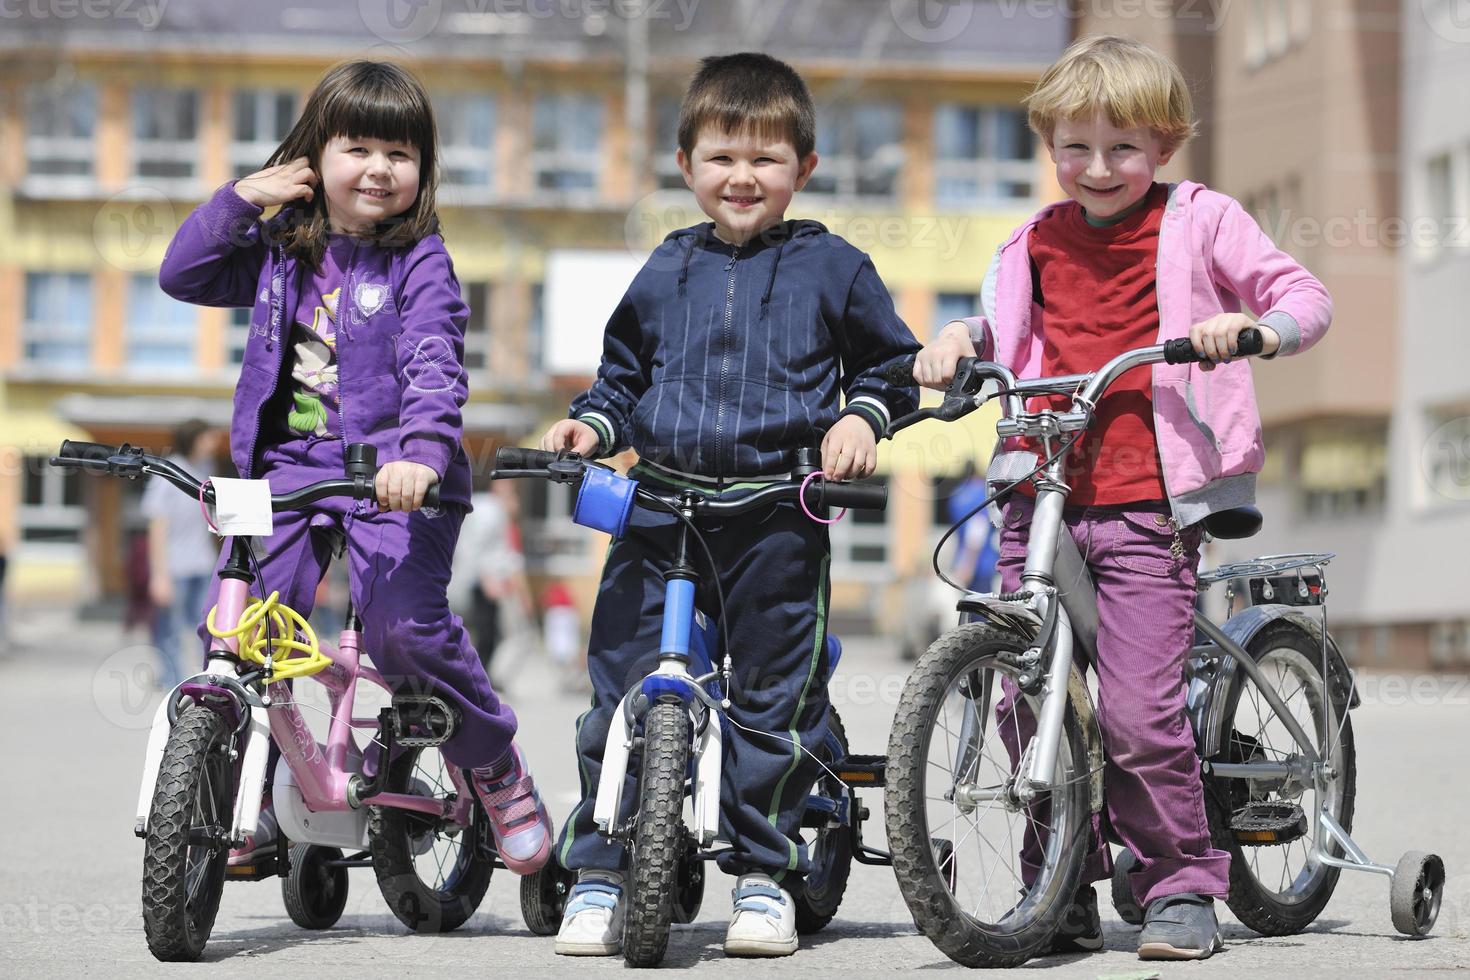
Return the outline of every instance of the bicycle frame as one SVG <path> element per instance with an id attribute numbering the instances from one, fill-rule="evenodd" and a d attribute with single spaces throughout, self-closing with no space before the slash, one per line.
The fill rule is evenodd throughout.
<path id="1" fill-rule="evenodd" d="M 352 730 L 377 728 L 379 720 L 354 717 L 357 682 L 364 679 L 392 695 L 392 690 L 378 671 L 361 663 L 361 633 L 351 624 L 340 633 L 338 647 L 323 650 L 333 663 L 311 678 L 326 687 L 330 706 L 327 740 L 323 746 L 311 731 L 287 681 L 270 683 L 261 697 L 240 683 L 239 637 L 227 636 L 214 640 L 204 672 L 187 679 L 160 704 L 151 730 L 137 806 L 135 832 L 143 837 L 164 749 L 172 723 L 170 708 L 181 694 L 206 708 L 221 712 L 236 734 L 231 750 L 237 768 L 237 791 L 231 830 L 231 842 L 237 844 L 257 831 L 271 740 L 278 746 L 286 769 L 277 771 L 276 787 L 284 791 L 276 812 L 290 840 L 360 848 L 365 840 L 367 817 L 364 805 L 400 808 L 468 824 L 472 794 L 458 767 L 447 767 L 457 790 L 454 804 L 410 794 L 382 793 L 359 798 L 362 757 Z M 215 621 L 223 623 L 239 623 L 249 601 L 250 576 L 246 573 L 221 576 Z M 308 827 L 286 796 L 294 788 L 306 810 L 319 817 Z M 232 564 L 243 570 L 247 559 L 243 539 L 232 539 Z M 244 736 L 243 759 L 237 743 Z"/>

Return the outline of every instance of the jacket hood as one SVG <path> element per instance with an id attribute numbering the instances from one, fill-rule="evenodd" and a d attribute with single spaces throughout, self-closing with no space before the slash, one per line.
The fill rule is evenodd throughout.
<path id="1" fill-rule="evenodd" d="M 790 219 L 765 230 L 741 247 L 754 245 L 756 250 L 771 246 L 777 248 L 760 305 L 760 317 L 764 318 L 767 314 L 781 259 L 787 242 L 799 238 L 812 238 L 829 233 L 828 229 L 820 222 L 808 219 Z M 677 286 L 678 296 L 686 296 L 689 267 L 697 248 L 710 241 L 719 241 L 714 235 L 714 222 L 705 223 L 672 232 L 663 241 L 678 243 L 684 250 Z"/>

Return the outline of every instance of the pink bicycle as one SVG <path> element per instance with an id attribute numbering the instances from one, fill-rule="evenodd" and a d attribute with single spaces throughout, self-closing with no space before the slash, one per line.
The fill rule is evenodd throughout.
<path id="1" fill-rule="evenodd" d="M 346 906 L 348 868 L 371 866 L 391 911 L 408 929 L 441 933 L 461 926 L 476 910 L 499 863 L 487 819 L 462 770 L 446 763 L 435 749 L 451 737 L 459 724 L 455 706 L 432 693 L 395 694 L 378 671 L 362 662 L 361 619 L 350 606 L 336 649 L 320 643 L 305 618 L 279 603 L 278 594 L 251 595 L 258 571 L 250 537 L 232 536 L 228 561 L 221 567 L 218 603 L 206 620 L 213 640 L 204 671 L 183 681 L 161 703 L 149 739 L 134 831 L 145 841 L 142 908 L 148 948 L 161 961 L 196 960 L 209 940 L 225 881 L 281 876 L 284 903 L 292 921 L 307 929 L 333 926 Z M 130 478 L 160 477 L 209 506 L 215 492 L 169 462 L 134 448 L 66 441 L 50 464 Z M 271 497 L 272 511 L 300 509 L 331 496 L 373 498 L 376 451 L 366 443 L 346 446 L 346 476 Z M 229 866 L 228 854 L 258 830 L 271 743 L 281 752 L 271 793 L 281 832 L 275 852 L 251 864 Z M 290 682 L 309 678 L 326 687 L 329 723 L 325 745 L 312 733 Z M 393 699 L 374 719 L 353 715 L 359 681 L 378 686 Z M 365 758 L 355 732 L 372 731 L 377 765 Z M 342 532 L 328 528 L 334 555 L 342 556 Z M 437 486 L 425 505 L 437 504 Z"/>

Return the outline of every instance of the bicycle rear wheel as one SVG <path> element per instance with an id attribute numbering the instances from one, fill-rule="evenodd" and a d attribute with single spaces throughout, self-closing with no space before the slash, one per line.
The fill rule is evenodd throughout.
<path id="1" fill-rule="evenodd" d="M 471 808 L 470 826 L 464 828 L 443 818 L 404 809 L 373 806 L 369 826 L 369 848 L 380 891 L 395 916 L 410 929 L 424 933 L 444 933 L 458 928 L 475 913 L 488 887 L 494 866 L 494 851 L 489 823 L 476 799 Z M 390 764 L 384 791 L 443 799 L 456 791 L 446 762 L 435 748 L 404 749 Z"/>
<path id="2" fill-rule="evenodd" d="M 1001 680 L 1016 681 L 1020 674 L 1012 658 L 1031 645 L 1027 638 L 984 624 L 966 624 L 939 638 L 920 659 L 900 698 L 890 739 L 885 796 L 886 828 L 898 884 L 918 927 L 950 958 L 970 967 L 1011 967 L 1023 963 L 1052 939 L 1078 887 L 1089 837 L 1090 817 L 1086 744 L 1080 724 L 1070 706 L 1066 710 L 1053 787 L 1023 802 L 1011 755 L 1002 738 L 1018 743 L 1025 715 L 1039 716 L 1040 697 L 1020 693 L 1012 704 L 1002 699 Z M 1020 850 L 1028 832 L 1040 855 L 1039 867 L 1023 865 Z"/>
<path id="3" fill-rule="evenodd" d="M 1261 631 L 1246 648 L 1315 748 L 1336 773 L 1321 788 L 1298 776 L 1242 779 L 1213 775 L 1205 776 L 1207 814 L 1214 845 L 1231 854 L 1229 907 L 1245 925 L 1266 936 L 1298 933 L 1316 919 L 1334 891 L 1340 872 L 1313 859 L 1313 842 L 1318 833 L 1317 813 L 1324 808 L 1349 832 L 1355 806 L 1356 767 L 1353 731 L 1346 704 L 1333 705 L 1334 730 L 1324 750 L 1321 734 L 1328 704 L 1327 685 L 1323 683 L 1321 645 L 1298 628 L 1284 624 Z M 1281 720 L 1244 673 L 1226 694 L 1219 753 L 1211 762 L 1299 764 L 1303 754 Z M 1341 857 L 1341 848 L 1328 841 L 1328 853 Z"/>
<path id="4" fill-rule="evenodd" d="M 228 856 L 235 790 L 234 768 L 229 755 L 230 735 L 224 719 L 214 711 L 193 703 L 182 711 L 165 744 L 149 816 L 144 859 L 142 904 L 145 933 L 150 950 L 159 961 L 197 961 L 207 943 L 219 907 Z"/>
<path id="5" fill-rule="evenodd" d="M 656 703 L 645 716 L 638 808 L 630 857 L 629 887 L 623 942 L 625 961 L 632 967 L 656 966 L 665 956 L 673 913 L 672 903 L 681 849 L 686 837 L 682 817 L 689 748 L 689 717 L 683 703 Z"/>

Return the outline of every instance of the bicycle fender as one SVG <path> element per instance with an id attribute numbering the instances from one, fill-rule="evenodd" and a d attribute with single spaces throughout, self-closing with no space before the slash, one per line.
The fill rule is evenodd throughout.
<path id="1" fill-rule="evenodd" d="M 1086 753 L 1086 764 L 1089 775 L 1089 805 L 1092 813 L 1101 813 L 1104 803 L 1103 769 L 1104 763 L 1104 752 L 1100 729 L 1085 679 L 1074 665 L 1070 673 L 1068 685 L 1068 696 L 1071 707 L 1083 731 Z"/>
<path id="2" fill-rule="evenodd" d="M 168 718 L 168 698 L 164 698 L 156 711 L 145 752 L 144 766 L 137 805 L 134 831 L 137 836 L 142 837 L 147 833 L 147 824 L 162 758 L 168 737 L 172 727 Z"/>
<path id="3" fill-rule="evenodd" d="M 616 822 L 620 809 L 623 786 L 628 770 L 628 760 L 633 741 L 633 731 L 629 721 L 629 713 L 624 705 L 614 713 L 605 743 L 593 817 L 595 824 L 603 835 L 610 837 L 617 829 Z M 631 692 L 625 699 L 632 696 Z"/>
<path id="4" fill-rule="evenodd" d="M 232 830 L 233 840 L 240 841 L 255 833 L 258 827 L 270 742 L 268 718 L 266 711 L 251 711 L 246 732 L 245 749 L 238 782 Z"/>
<path id="5" fill-rule="evenodd" d="M 707 724 L 697 739 L 695 747 L 697 761 L 694 775 L 693 796 L 693 823 L 690 830 L 700 847 L 707 848 L 713 844 L 718 830 L 720 814 L 720 793 L 722 750 L 722 726 L 718 724 Z"/>
<path id="6" fill-rule="evenodd" d="M 1186 710 L 1196 735 L 1197 745 L 1201 758 L 1209 759 L 1217 754 L 1228 693 L 1242 673 L 1229 654 L 1223 654 L 1217 666 L 1207 674 L 1195 674 L 1190 680 L 1186 698 Z M 1219 625 L 1222 631 L 1243 648 L 1248 647 L 1256 635 L 1269 626 L 1282 621 L 1301 631 L 1316 645 L 1322 642 L 1322 624 L 1313 616 L 1303 613 L 1299 608 L 1280 604 L 1265 604 L 1246 608 Z M 1329 683 L 1336 711 L 1359 707 L 1360 698 L 1347 665 L 1329 632 L 1327 639 Z M 1207 649 L 1216 650 L 1212 643 Z"/>

